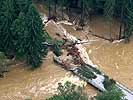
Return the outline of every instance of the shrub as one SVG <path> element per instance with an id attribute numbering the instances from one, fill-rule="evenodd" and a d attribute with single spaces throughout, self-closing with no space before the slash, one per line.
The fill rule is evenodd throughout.
<path id="1" fill-rule="evenodd" d="M 62 43 L 62 41 L 55 40 L 54 42 L 53 40 L 53 45 L 52 49 L 53 53 L 57 56 L 60 56 L 62 53 L 61 49 Z"/>
<path id="2" fill-rule="evenodd" d="M 54 96 L 48 99 L 45 100 L 88 100 L 88 99 L 85 93 L 84 92 L 82 87 L 78 86 L 76 86 L 76 85 L 69 82 L 66 82 L 63 86 L 60 82 L 58 88 L 58 90 L 59 94 L 58 95 L 54 95 Z"/>
<path id="3" fill-rule="evenodd" d="M 99 94 L 95 97 L 95 100 L 126 100 L 125 97 L 125 96 L 121 90 L 115 86 L 111 86 L 113 87 L 109 90 Z"/>

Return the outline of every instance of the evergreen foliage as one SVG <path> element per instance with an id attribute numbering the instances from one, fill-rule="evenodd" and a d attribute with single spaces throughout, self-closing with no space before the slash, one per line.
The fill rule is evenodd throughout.
<path id="1" fill-rule="evenodd" d="M 112 21 L 114 16 L 115 10 L 115 6 L 116 0 L 106 0 L 106 1 L 104 5 L 104 14 L 106 17 L 109 23 L 109 27 L 110 31 L 109 36 L 110 34 L 110 38 L 112 41 L 112 35 L 111 37 L 112 32 L 111 31 Z"/>
<path id="2" fill-rule="evenodd" d="M 53 41 L 53 45 L 52 49 L 54 54 L 57 56 L 61 56 L 62 52 L 61 49 L 62 43 L 63 42 L 59 41 L 55 40 L 57 41 Z"/>
<path id="3" fill-rule="evenodd" d="M 2 51 L 2 31 L 1 33 L 2 24 L 1 13 L 2 15 L 1 11 L 2 13 L 1 9 L 2 11 L 2 2 L 3 4 L 2 0 L 0 0 L 0 51 Z"/>
<path id="4" fill-rule="evenodd" d="M 104 87 L 106 90 L 110 90 L 112 87 L 113 86 L 117 85 L 116 84 L 116 83 L 112 78 L 111 80 L 108 76 L 104 75 L 105 78 L 103 82 Z"/>
<path id="5" fill-rule="evenodd" d="M 18 8 L 16 8 L 19 14 L 19 12 L 23 12 L 26 13 L 27 12 L 29 7 L 32 3 L 34 1 L 30 0 L 16 0 L 16 7 Z"/>
<path id="6" fill-rule="evenodd" d="M 41 64 L 42 60 L 43 54 L 45 55 L 47 54 L 46 50 L 47 51 L 45 47 L 45 50 L 42 43 L 46 41 L 44 39 L 43 37 L 43 33 L 44 33 L 42 21 L 39 14 L 37 10 L 33 4 L 31 4 L 27 13 L 27 21 L 28 33 L 26 44 L 27 44 L 25 48 L 26 50 L 26 54 L 28 59 L 28 63 L 34 68 L 38 67 Z"/>
<path id="7" fill-rule="evenodd" d="M 12 24 L 16 17 L 16 13 L 15 12 L 13 0 L 4 0 L 2 5 L 1 12 L 1 18 L 0 16 L 1 24 L 1 33 L 0 31 L 1 39 L 1 51 L 5 51 L 3 52 L 7 51 L 5 52 L 10 52 L 11 48 L 13 49 L 14 48 L 13 43 L 13 38 L 14 38 L 11 32 L 10 28 Z"/>
<path id="8" fill-rule="evenodd" d="M 11 31 L 14 37 L 15 35 L 16 39 L 15 37 L 13 41 L 15 48 L 16 46 L 15 50 L 16 48 L 16 54 L 18 58 L 19 56 L 19 58 L 25 55 L 27 51 L 26 49 L 27 45 L 27 41 L 29 36 L 28 37 L 29 34 L 27 25 L 26 18 L 25 14 L 22 12 L 21 11 L 18 17 L 13 23 L 11 27 Z"/>
<path id="9" fill-rule="evenodd" d="M 125 27 L 126 25 L 125 29 L 125 33 L 123 34 L 125 34 L 125 38 L 127 42 L 128 42 L 133 31 L 133 6 L 132 8 L 133 2 L 132 1 L 126 5 L 126 23 Z"/>
<path id="10" fill-rule="evenodd" d="M 38 11 L 37 10 L 34 4 L 32 4 L 32 0 L 3 0 L 5 1 L 0 1 L 0 51 L 3 51 L 7 56 L 11 58 L 15 56 L 21 58 L 23 57 L 27 59 L 28 64 L 29 64 L 33 67 L 31 68 L 35 68 L 39 67 L 42 62 L 42 58 L 45 57 L 48 51 L 48 46 L 43 44 L 43 42 L 47 42 L 51 39 L 47 33 L 45 32 L 43 24 Z M 55 49 L 60 49 L 59 48 L 59 46 L 55 46 L 55 48 L 54 50 L 59 51 Z M 58 56 L 60 52 L 56 53 Z"/>

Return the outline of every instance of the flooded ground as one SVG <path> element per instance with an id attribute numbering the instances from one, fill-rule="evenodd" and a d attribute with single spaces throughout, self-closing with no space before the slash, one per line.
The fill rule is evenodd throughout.
<path id="1" fill-rule="evenodd" d="M 54 63 L 52 57 L 53 59 L 53 55 L 54 54 L 50 53 L 49 54 L 44 62 L 41 67 L 41 68 L 34 71 L 29 71 L 25 68 L 23 68 L 27 66 L 23 64 L 19 64 L 11 67 L 15 67 L 11 69 L 9 73 L 7 73 L 4 79 L 0 79 L 0 100 L 23 100 L 26 98 L 31 98 L 34 100 L 40 100 L 45 99 L 48 97 L 52 96 L 52 95 L 57 93 L 56 90 L 57 87 L 59 82 L 61 82 L 63 83 L 67 81 L 71 81 L 74 83 L 78 85 L 86 84 L 87 83 L 81 80 L 77 77 L 73 75 Z M 91 95 L 95 95 L 97 93 L 96 89 L 91 86 L 87 85 L 86 89 L 87 93 Z"/>
<path id="2" fill-rule="evenodd" d="M 133 41 L 131 37 L 131 41 L 128 43 L 123 42 L 125 41 L 121 41 L 115 40 L 113 43 L 103 39 L 98 38 L 86 33 L 87 32 L 81 31 L 75 31 L 72 27 L 74 26 L 64 25 L 63 25 L 67 31 L 71 34 L 72 34 L 78 38 L 83 39 L 81 40 L 86 39 L 86 35 L 90 42 L 88 44 L 84 44 L 84 45 L 86 48 L 89 56 L 93 63 L 97 65 L 101 70 L 111 77 L 119 82 L 132 90 L 133 90 L 133 73 L 133 69 L 132 64 L 133 66 Z M 96 31 L 97 31 L 100 29 L 98 28 Z"/>
<path id="3" fill-rule="evenodd" d="M 89 45 L 86 45 L 87 50 L 91 60 L 104 72 L 111 77 L 127 87 L 133 90 L 133 66 L 132 68 L 133 64 L 133 50 L 132 52 L 133 48 L 133 42 L 132 40 L 129 44 L 121 43 L 113 43 L 115 44 L 111 43 L 101 42 L 96 42 Z"/>
<path id="4" fill-rule="evenodd" d="M 106 20 L 108 19 L 102 16 L 93 16 L 92 20 L 89 25 L 91 29 L 93 35 L 94 34 L 98 36 L 103 37 L 107 39 L 110 39 L 110 22 Z M 111 35 L 112 39 L 118 39 L 119 37 L 119 32 L 120 28 L 119 30 L 120 24 L 120 22 L 118 20 L 114 19 L 113 18 L 111 25 Z"/>

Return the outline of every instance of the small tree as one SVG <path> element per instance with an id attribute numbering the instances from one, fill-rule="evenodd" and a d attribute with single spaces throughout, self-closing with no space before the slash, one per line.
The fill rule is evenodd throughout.
<path id="1" fill-rule="evenodd" d="M 112 31 L 111 33 L 112 29 L 111 26 L 112 28 L 112 22 L 115 10 L 114 11 L 115 7 L 116 3 L 115 5 L 116 0 L 106 0 L 104 10 L 104 14 L 106 17 L 109 23 L 109 28 L 110 32 L 109 33 L 110 39 L 112 42 Z"/>
<path id="2" fill-rule="evenodd" d="M 26 44 L 25 48 L 27 52 L 26 52 L 28 60 L 28 62 L 31 66 L 32 65 L 33 68 L 35 68 L 39 66 L 41 64 L 43 55 L 46 55 L 47 53 L 47 46 L 45 46 L 45 49 L 42 43 L 45 42 L 44 37 L 43 39 L 43 34 L 45 34 L 43 28 L 44 27 L 42 23 L 42 21 L 40 17 L 39 13 L 35 7 L 34 4 L 31 4 L 27 13 L 27 21 L 28 31 L 28 35 L 26 35 L 27 39 L 26 40 Z"/>
<path id="3" fill-rule="evenodd" d="M 57 56 L 61 56 L 62 53 L 61 48 L 61 47 L 63 43 L 61 41 L 55 40 L 54 39 L 52 49 L 53 53 Z"/>
<path id="4" fill-rule="evenodd" d="M 86 95 L 84 92 L 82 87 L 78 86 L 78 88 L 76 85 L 69 82 L 66 82 L 63 86 L 60 82 L 58 88 L 59 94 L 52 97 L 48 99 L 45 100 L 88 100 L 87 96 Z"/>
<path id="5" fill-rule="evenodd" d="M 95 97 L 95 100 L 126 100 L 125 97 L 125 96 L 122 91 L 115 86 L 112 86 L 110 89 L 110 90 L 104 92 L 99 94 Z"/>

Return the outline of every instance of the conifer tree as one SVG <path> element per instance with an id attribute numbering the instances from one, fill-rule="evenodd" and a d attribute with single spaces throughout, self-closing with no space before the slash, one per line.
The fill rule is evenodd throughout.
<path id="1" fill-rule="evenodd" d="M 2 7 L 2 0 L 0 0 L 0 51 L 2 51 L 2 35 L 1 31 L 2 25 L 1 13 Z"/>
<path id="2" fill-rule="evenodd" d="M 78 3 L 78 4 L 82 5 L 80 7 L 82 9 L 82 13 L 84 13 L 88 16 L 90 16 L 91 11 L 93 6 L 93 0 L 79 0 Z M 82 3 L 83 3 L 84 4 L 82 4 Z M 87 17 L 87 19 L 88 19 L 88 18 Z"/>
<path id="3" fill-rule="evenodd" d="M 26 48 L 28 60 L 28 62 L 31 66 L 32 65 L 33 68 L 35 68 L 39 66 L 41 64 L 43 55 L 46 55 L 47 53 L 47 49 L 46 45 L 44 49 L 43 46 L 42 42 L 44 42 L 45 41 L 43 37 L 43 33 L 44 33 L 42 21 L 40 17 L 39 13 L 33 4 L 31 4 L 27 13 L 27 19 L 28 31 L 28 35 L 26 40 L 27 42 Z"/>
<path id="4" fill-rule="evenodd" d="M 106 17 L 109 23 L 109 25 L 110 33 L 109 31 L 110 40 L 112 40 L 112 38 L 111 33 L 112 35 L 111 30 L 113 29 L 111 29 L 113 17 L 115 12 L 115 7 L 116 3 L 115 5 L 116 0 L 106 0 L 105 4 L 104 7 L 105 5 L 104 10 L 104 14 Z"/>
<path id="5" fill-rule="evenodd" d="M 126 7 L 126 13 L 127 11 L 126 16 L 126 26 L 124 32 L 125 36 L 125 40 L 128 42 L 132 32 L 133 32 L 133 7 L 132 6 L 133 2 L 128 2 L 128 5 Z"/>
<path id="6" fill-rule="evenodd" d="M 52 0 L 48 0 L 48 16 L 50 19 L 51 15 L 51 6 Z"/>
<path id="7" fill-rule="evenodd" d="M 59 4 L 61 7 L 61 13 L 62 21 L 64 18 L 64 7 L 66 6 L 67 2 L 67 0 L 58 0 Z"/>
<path id="8" fill-rule="evenodd" d="M 26 55 L 26 49 L 27 41 L 28 37 L 27 39 L 28 35 L 28 27 L 27 26 L 25 14 L 22 12 L 21 11 L 18 17 L 13 23 L 11 27 L 11 31 L 14 37 L 15 35 L 16 39 L 15 37 L 13 41 L 16 51 L 16 55 L 21 57 L 25 55 Z"/>
<path id="9" fill-rule="evenodd" d="M 11 33 L 10 28 L 12 24 L 16 17 L 16 13 L 15 12 L 13 0 L 4 0 L 2 5 L 1 12 L 1 36 L 2 40 L 1 38 L 2 46 L 1 44 L 2 51 L 6 52 L 11 50 L 12 48 L 13 50 L 13 41 L 12 41 L 14 37 L 13 36 Z"/>
<path id="10" fill-rule="evenodd" d="M 54 0 L 54 15 L 55 17 L 57 12 L 56 9 L 57 11 L 57 6 L 58 0 Z"/>
<path id="11" fill-rule="evenodd" d="M 31 0 L 16 0 L 16 4 L 18 12 L 19 14 L 19 12 L 23 12 L 26 13 L 27 12 L 30 5 L 30 3 L 31 5 L 33 1 Z"/>

